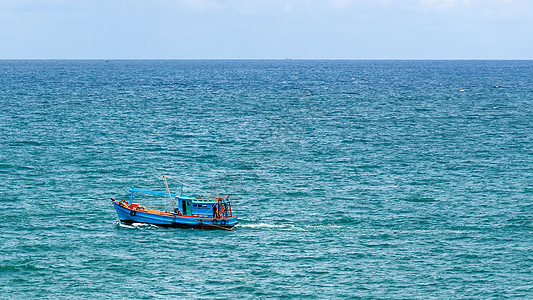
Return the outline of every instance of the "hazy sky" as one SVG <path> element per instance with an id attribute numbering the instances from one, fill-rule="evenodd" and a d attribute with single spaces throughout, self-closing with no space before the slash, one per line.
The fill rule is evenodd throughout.
<path id="1" fill-rule="evenodd" d="M 307 0 L 113 0 L 0 0 L 0 58 L 143 58 L 202 59 L 236 58 L 351 59 L 533 59 L 533 0 Z"/>

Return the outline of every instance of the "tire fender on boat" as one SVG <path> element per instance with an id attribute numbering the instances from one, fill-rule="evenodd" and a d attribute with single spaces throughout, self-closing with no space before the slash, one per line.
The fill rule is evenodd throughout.
<path id="1" fill-rule="evenodd" d="M 226 220 L 222 220 L 220 221 L 222 225 L 226 225 Z"/>
<path id="2" fill-rule="evenodd" d="M 136 211 L 135 210 L 131 210 L 130 213 L 131 216 L 135 216 L 136 215 Z"/>

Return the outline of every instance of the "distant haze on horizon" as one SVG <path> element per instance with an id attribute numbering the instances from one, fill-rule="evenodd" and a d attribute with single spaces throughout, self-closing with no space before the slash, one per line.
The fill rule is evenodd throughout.
<path id="1" fill-rule="evenodd" d="M 288 0 L 254 1 L 232 0 L 140 0 L 136 1 L 118 0 L 73 1 L 63 0 L 28 0 L 14 1 L 0 0 L 0 59 L 282 59 L 286 58 L 301 59 L 533 59 L 533 1 L 525 0 L 326 0 L 322 1 Z"/>

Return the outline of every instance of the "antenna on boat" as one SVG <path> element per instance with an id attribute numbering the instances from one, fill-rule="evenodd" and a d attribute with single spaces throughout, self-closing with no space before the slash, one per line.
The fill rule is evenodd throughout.
<path id="1" fill-rule="evenodd" d="M 176 212 L 174 204 L 172 198 L 168 185 L 166 179 L 166 175 L 161 176 L 163 177 L 165 184 L 165 186 L 167 190 L 172 206 L 173 207 L 173 211 Z"/>
<path id="2" fill-rule="evenodd" d="M 183 190 L 184 180 L 184 176 L 183 174 L 183 178 L 181 186 L 180 197 L 183 195 Z"/>
<path id="3" fill-rule="evenodd" d="M 187 186 L 195 189 L 196 190 L 206 194 L 209 194 L 210 192 L 200 189 L 200 188 L 193 185 L 187 184 L 184 183 L 184 175 L 182 180 L 181 181 L 175 178 L 166 175 L 165 174 L 166 178 L 173 180 L 182 184 L 182 186 Z"/>
<path id="4" fill-rule="evenodd" d="M 215 189 L 211 184 L 210 187 L 216 198 L 220 198 L 220 196 L 216 191 Z"/>

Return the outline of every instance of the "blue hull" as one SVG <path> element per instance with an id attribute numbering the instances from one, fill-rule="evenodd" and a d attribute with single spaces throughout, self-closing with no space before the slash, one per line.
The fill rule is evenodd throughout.
<path id="1" fill-rule="evenodd" d="M 218 219 L 207 217 L 188 216 L 170 215 L 162 215 L 130 209 L 119 205 L 119 203 L 113 200 L 113 204 L 121 222 L 128 223 L 143 223 L 166 227 L 187 228 L 214 229 L 230 229 L 238 224 L 237 217 L 223 218 Z"/>

